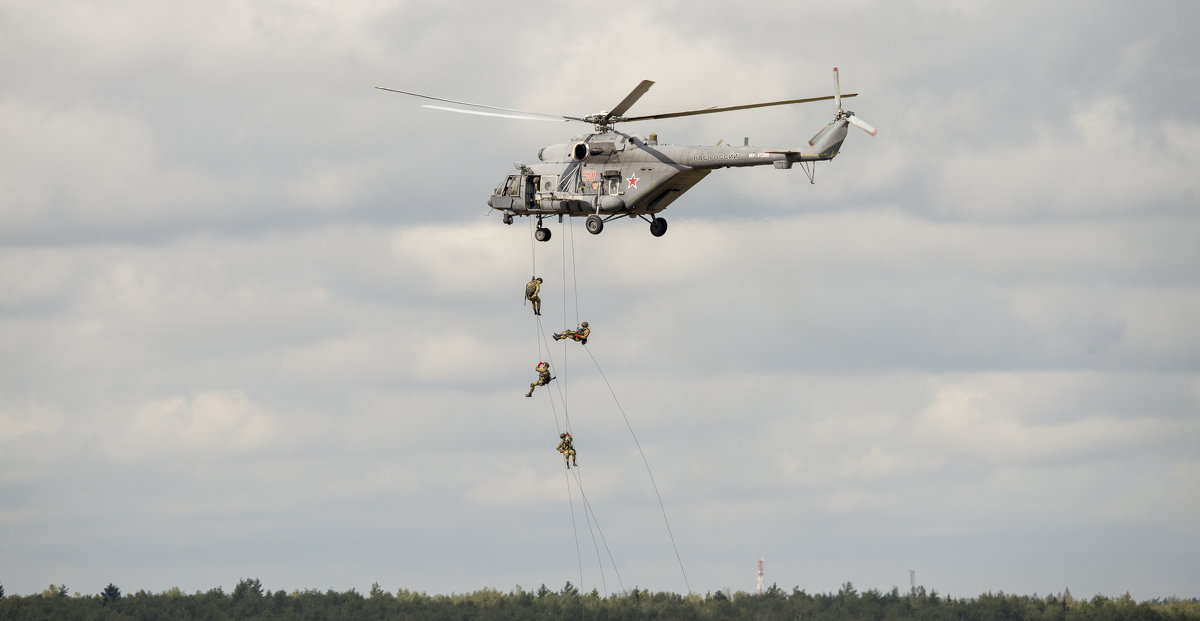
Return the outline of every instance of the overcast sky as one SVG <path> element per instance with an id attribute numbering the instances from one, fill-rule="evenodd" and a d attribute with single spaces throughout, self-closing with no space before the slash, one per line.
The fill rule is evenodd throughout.
<path id="1" fill-rule="evenodd" d="M 257 576 L 268 590 L 402 588 L 439 593 L 578 583 L 588 590 L 752 591 L 760 555 L 768 582 L 823 593 L 851 580 L 859 589 L 922 586 L 958 597 L 989 592 L 1200 596 L 1200 111 L 1196 2 L 670 2 L 610 4 L 546 2 L 0 2 L 0 582 L 11 595 L 65 583 L 72 591 L 206 589 Z M 485 207 L 488 194 L 516 162 L 589 129 L 583 125 L 523 122 L 433 111 L 377 85 L 520 109 L 582 115 L 612 108 L 643 78 L 657 82 L 630 112 L 640 114 L 829 94 L 837 65 L 850 109 L 880 129 L 875 138 L 853 129 L 837 161 L 817 165 L 815 186 L 798 168 L 719 170 L 668 208 L 669 233 L 654 239 L 643 221 L 611 221 L 599 237 L 555 222 L 550 243 L 534 245 L 528 218 L 507 227 Z M 820 103 L 621 126 L 675 145 L 750 141 L 767 148 L 799 147 L 832 117 L 833 105 Z M 543 350 L 522 287 L 533 271 L 543 276 L 544 332 L 591 322 L 591 359 L 577 343 Z M 593 524 L 554 447 L 568 414 Z M 544 355 L 554 358 L 558 386 L 522 397 Z"/>

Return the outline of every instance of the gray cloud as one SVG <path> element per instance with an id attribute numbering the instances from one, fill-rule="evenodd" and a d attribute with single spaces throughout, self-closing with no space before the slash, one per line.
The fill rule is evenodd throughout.
<path id="1" fill-rule="evenodd" d="M 204 589 L 257 575 L 269 589 L 399 587 L 440 592 L 580 582 L 571 517 L 589 548 L 581 497 L 568 498 L 554 438 L 570 416 L 588 496 L 626 587 L 685 589 L 650 481 L 623 413 L 651 464 L 693 590 L 751 589 L 755 558 L 766 556 L 768 580 L 813 591 L 903 586 L 912 568 L 924 585 L 962 597 L 990 590 L 1194 596 L 1195 570 L 1200 393 L 1196 231 L 1197 99 L 1191 7 L 925 3 L 917 6 L 664 3 L 611 15 L 612 27 L 581 31 L 595 11 L 558 5 L 217 3 L 187 10 L 133 1 L 115 5 L 8 3 L 0 13 L 0 356 L 0 578 L 9 593 L 37 593 L 51 582 L 94 593 L 111 581 L 127 590 Z M 641 223 L 613 222 L 599 238 L 556 224 L 550 244 L 531 243 L 528 224 L 482 217 L 490 188 L 517 162 L 586 128 L 438 114 L 375 84 L 530 110 L 584 114 L 612 106 L 641 78 L 658 81 L 637 107 L 649 112 L 829 93 L 831 67 L 839 65 L 852 108 L 882 130 L 875 139 L 855 131 L 837 162 L 818 167 L 815 186 L 796 171 L 720 170 L 668 209 L 671 233 L 654 240 Z M 833 109 L 819 104 L 625 127 L 676 143 L 798 145 L 826 122 Z M 531 270 L 546 278 L 544 331 L 592 322 L 591 358 L 575 344 L 545 349 L 519 293 Z M 584 588 L 619 589 L 607 557 L 584 552 Z M 560 381 L 524 400 L 536 361 L 551 358 Z"/>

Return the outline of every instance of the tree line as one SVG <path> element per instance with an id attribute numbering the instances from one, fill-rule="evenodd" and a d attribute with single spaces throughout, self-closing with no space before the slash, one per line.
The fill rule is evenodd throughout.
<path id="1" fill-rule="evenodd" d="M 1172 598 L 1136 602 L 1127 594 L 1113 599 L 1099 594 L 1089 599 L 1075 599 L 1069 592 L 1043 597 L 989 592 L 973 598 L 953 598 L 917 587 L 908 592 L 869 590 L 860 592 L 848 581 L 836 593 L 810 594 L 798 587 L 789 592 L 773 585 L 760 595 L 742 592 L 681 595 L 637 589 L 602 597 L 595 589 L 585 595 L 569 582 L 556 592 L 544 586 L 529 592 L 519 586 L 506 593 L 487 588 L 467 594 L 433 595 L 401 589 L 393 593 L 374 585 L 365 596 L 352 589 L 345 592 L 311 590 L 286 592 L 265 590 L 258 579 L 241 579 L 230 594 L 219 588 L 187 595 L 176 588 L 157 594 L 141 591 L 126 595 L 113 583 L 94 595 L 70 594 L 67 585 L 51 585 L 40 594 L 6 597 L 0 584 L 0 621 L 46 620 L 233 620 L 384 620 L 429 621 L 585 620 L 608 621 L 663 620 L 892 620 L 955 621 L 1048 620 L 1058 621 L 1095 620 L 1200 621 L 1200 600 Z"/>

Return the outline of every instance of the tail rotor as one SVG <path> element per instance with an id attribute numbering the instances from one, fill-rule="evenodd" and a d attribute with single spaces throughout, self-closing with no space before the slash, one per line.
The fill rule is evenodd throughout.
<path id="1" fill-rule="evenodd" d="M 855 126 L 873 136 L 877 134 L 877 128 L 855 116 L 853 112 L 844 110 L 841 105 L 841 97 L 839 73 L 836 66 L 833 70 L 835 85 L 835 103 L 837 107 L 834 119 L 819 131 L 810 139 L 809 146 L 815 146 L 821 143 L 825 138 L 842 121 Z"/>

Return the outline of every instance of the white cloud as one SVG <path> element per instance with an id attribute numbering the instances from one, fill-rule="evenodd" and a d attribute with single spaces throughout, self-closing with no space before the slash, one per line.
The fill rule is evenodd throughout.
<path id="1" fill-rule="evenodd" d="M 557 501 L 564 496 L 564 486 L 559 474 L 555 470 L 539 469 L 535 470 L 527 466 L 508 469 L 487 471 L 478 476 L 466 491 L 466 497 L 475 502 L 486 505 L 496 504 L 521 506 L 533 503 L 543 503 Z M 526 456 L 525 463 L 533 462 Z"/>
<path id="2" fill-rule="evenodd" d="M 1076 217 L 1161 211 L 1180 208 L 1185 188 L 1191 187 L 1189 173 L 1200 161 L 1200 125 L 1142 117 L 1134 112 L 1139 109 L 1129 99 L 1110 96 L 1079 104 L 1062 126 L 1048 126 L 1041 120 L 1030 121 L 1028 142 L 997 148 L 959 148 L 949 155 L 938 168 L 937 189 L 943 214 L 966 214 L 999 219 L 1026 219 L 1040 215 L 1055 214 Z"/>
<path id="3" fill-rule="evenodd" d="M 10 443 L 30 435 L 52 436 L 61 431 L 62 425 L 59 413 L 49 406 L 43 405 L 32 405 L 25 407 L 20 407 L 16 404 L 8 403 L 0 411 L 0 443 Z"/>
<path id="4" fill-rule="evenodd" d="M 271 449 L 293 434 L 279 416 L 270 413 L 239 391 L 206 391 L 185 395 L 176 395 L 143 404 L 130 412 L 116 414 L 104 449 L 110 458 L 137 460 L 198 457 L 215 458 L 227 457 Z"/>

